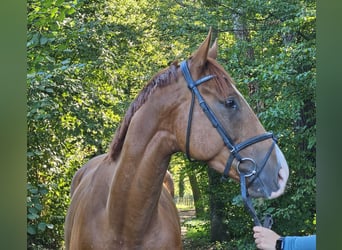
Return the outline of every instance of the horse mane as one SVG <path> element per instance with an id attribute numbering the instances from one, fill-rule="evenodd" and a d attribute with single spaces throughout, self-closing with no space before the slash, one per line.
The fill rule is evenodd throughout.
<path id="1" fill-rule="evenodd" d="M 146 101 L 156 88 L 163 87 L 169 84 L 175 80 L 177 80 L 177 68 L 179 67 L 178 62 L 173 62 L 169 67 L 161 71 L 154 76 L 145 86 L 131 104 L 128 109 L 123 120 L 119 126 L 111 143 L 110 147 L 109 156 L 112 161 L 116 160 L 121 150 L 124 143 L 129 126 L 133 116 Z M 230 85 L 234 83 L 230 76 L 226 72 L 221 65 L 217 63 L 215 59 L 208 58 L 206 66 L 210 74 L 217 76 L 214 78 L 216 82 L 215 86 L 218 93 L 221 93 L 223 98 L 225 93 L 228 93 L 228 89 Z"/>
<path id="2" fill-rule="evenodd" d="M 167 68 L 163 70 L 158 73 L 149 81 L 130 105 L 127 111 L 123 120 L 119 126 L 111 143 L 110 148 L 109 156 L 113 161 L 116 160 L 123 146 L 128 129 L 133 116 L 146 101 L 150 95 L 154 92 L 155 89 L 159 87 L 163 87 L 169 84 L 175 80 L 177 80 L 177 72 L 178 62 L 175 61 Z"/>

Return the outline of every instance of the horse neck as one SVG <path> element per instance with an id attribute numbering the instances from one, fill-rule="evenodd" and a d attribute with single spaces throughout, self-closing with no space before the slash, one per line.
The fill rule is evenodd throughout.
<path id="1" fill-rule="evenodd" d="M 109 222 L 123 235 L 127 235 L 135 239 L 141 238 L 141 233 L 151 221 L 157 212 L 157 206 L 162 188 L 163 179 L 169 164 L 171 154 L 176 151 L 174 138 L 167 128 L 166 130 L 164 125 L 168 123 L 166 118 L 161 116 L 160 110 L 162 106 L 155 103 L 145 103 L 134 116 L 129 127 L 123 147 L 117 162 L 116 169 L 111 188 L 108 203 Z"/>

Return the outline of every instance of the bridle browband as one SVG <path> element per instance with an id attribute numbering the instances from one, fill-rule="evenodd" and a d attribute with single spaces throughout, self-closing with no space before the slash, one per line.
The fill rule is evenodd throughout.
<path id="1" fill-rule="evenodd" d="M 195 97 L 196 97 L 200 106 L 212 124 L 217 130 L 223 140 L 225 146 L 229 149 L 231 153 L 228 159 L 223 173 L 222 180 L 227 180 L 234 159 L 237 160 L 237 171 L 240 176 L 241 188 L 241 192 L 244 204 L 246 208 L 253 218 L 254 224 L 260 226 L 261 224 L 257 216 L 247 191 L 248 186 L 251 185 L 256 179 L 266 164 L 272 152 L 277 141 L 273 134 L 269 132 L 253 137 L 247 140 L 235 145 L 233 141 L 208 105 L 205 101 L 198 89 L 197 86 L 214 78 L 214 75 L 207 75 L 195 81 L 193 80 L 186 61 L 184 59 L 180 65 L 183 75 L 192 94 L 191 105 L 190 104 L 189 117 L 186 135 L 186 154 L 188 159 L 191 160 L 190 153 L 190 140 L 192 119 Z M 268 139 L 272 139 L 272 144 L 263 161 L 259 170 L 257 168 L 257 163 L 251 158 L 244 158 L 238 153 L 242 150 L 252 145 Z M 248 173 L 243 173 L 239 168 L 240 164 L 248 161 L 253 164 L 253 169 Z M 270 228 L 272 221 L 269 216 L 267 222 L 265 219 L 264 226 Z M 251 177 L 253 176 L 248 185 L 246 185 L 246 178 Z"/>

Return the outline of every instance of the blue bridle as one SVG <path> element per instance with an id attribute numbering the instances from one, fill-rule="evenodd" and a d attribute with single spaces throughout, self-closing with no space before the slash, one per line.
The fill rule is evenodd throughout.
<path id="1" fill-rule="evenodd" d="M 195 81 L 193 80 L 186 61 L 182 61 L 180 65 L 183 75 L 192 94 L 192 98 L 189 112 L 189 116 L 186 139 L 186 154 L 189 160 L 191 160 L 190 153 L 190 137 L 194 103 L 195 97 L 196 97 L 200 106 L 209 120 L 219 133 L 225 145 L 230 151 L 231 153 L 228 159 L 223 173 L 222 180 L 226 180 L 228 177 L 230 169 L 235 158 L 238 162 L 236 167 L 239 174 L 240 174 L 241 190 L 242 197 L 246 208 L 247 208 L 253 218 L 255 225 L 261 225 L 247 192 L 246 179 L 245 178 L 255 176 L 250 180 L 248 185 L 251 185 L 255 180 L 263 169 L 271 154 L 277 141 L 273 134 L 269 132 L 253 137 L 245 141 L 235 145 L 233 141 L 206 102 L 199 91 L 197 87 L 201 84 L 214 78 L 214 75 L 207 75 Z M 256 162 L 251 158 L 244 158 L 238 153 L 242 150 L 256 143 L 263 141 L 268 139 L 272 139 L 272 144 L 263 161 L 259 170 L 258 171 Z M 251 162 L 254 168 L 248 173 L 243 173 L 239 168 L 240 164 L 247 161 Z M 270 225 L 265 225 L 263 226 L 270 227 Z"/>

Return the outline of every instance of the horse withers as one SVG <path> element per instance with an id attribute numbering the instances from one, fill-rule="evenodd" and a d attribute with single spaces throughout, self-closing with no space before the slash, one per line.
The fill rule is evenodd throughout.
<path id="1" fill-rule="evenodd" d="M 239 92 L 230 76 L 216 60 L 217 50 L 217 42 L 210 49 L 211 30 L 207 37 L 188 60 L 179 64 L 175 62 L 154 76 L 131 104 L 115 134 L 107 154 L 95 157 L 78 170 L 73 179 L 71 187 L 71 203 L 67 213 L 65 225 L 65 244 L 67 249 L 182 249 L 181 233 L 178 213 L 170 193 L 163 182 L 172 154 L 179 151 L 186 152 L 189 157 L 206 162 L 208 166 L 225 175 L 239 181 L 241 172 L 245 173 L 248 192 L 252 197 L 276 198 L 284 192 L 289 173 L 286 160 L 271 134 L 267 133 L 246 101 Z"/>

